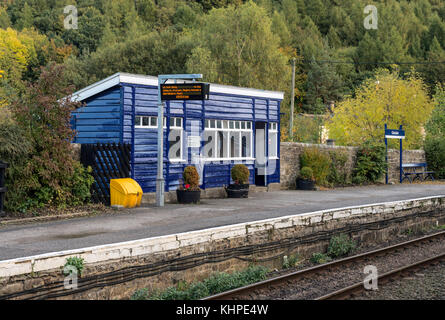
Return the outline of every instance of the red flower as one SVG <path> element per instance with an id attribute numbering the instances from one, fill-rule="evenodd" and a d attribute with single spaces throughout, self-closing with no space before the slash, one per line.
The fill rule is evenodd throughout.
<path id="1" fill-rule="evenodd" d="M 189 189 L 190 188 L 190 184 L 186 184 L 185 187 L 185 189 Z"/>

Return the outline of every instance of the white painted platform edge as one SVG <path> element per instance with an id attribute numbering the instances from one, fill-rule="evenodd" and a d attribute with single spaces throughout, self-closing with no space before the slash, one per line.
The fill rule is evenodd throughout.
<path id="1" fill-rule="evenodd" d="M 119 259 L 155 253 L 226 238 L 231 238 L 274 228 L 275 230 L 299 225 L 303 225 L 347 217 L 353 215 L 372 213 L 381 213 L 376 210 L 392 209 L 397 210 L 417 207 L 426 202 L 445 198 L 444 194 L 435 196 L 370 204 L 322 210 L 255 221 L 248 222 L 174 234 L 90 247 L 49 253 L 0 261 L 0 277 L 7 277 L 34 272 L 38 272 L 60 268 L 65 264 L 66 258 L 75 256 L 82 257 L 87 264 L 92 263 L 104 262 L 108 260 Z"/>

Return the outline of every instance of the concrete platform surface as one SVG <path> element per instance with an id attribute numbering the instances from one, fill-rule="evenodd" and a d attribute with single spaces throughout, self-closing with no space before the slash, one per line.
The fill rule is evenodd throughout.
<path id="1" fill-rule="evenodd" d="M 397 185 L 343 188 L 325 191 L 298 191 L 294 190 L 284 191 L 251 193 L 248 199 L 204 199 L 200 205 L 190 205 L 168 204 L 164 208 L 148 207 L 142 207 L 130 210 L 129 213 L 120 213 L 90 217 L 20 226 L 8 226 L 0 228 L 0 260 L 10 259 L 58 251 L 74 249 L 146 238 L 239 223 L 336 208 L 402 200 L 441 195 L 445 195 L 445 184 L 405 184 Z"/>

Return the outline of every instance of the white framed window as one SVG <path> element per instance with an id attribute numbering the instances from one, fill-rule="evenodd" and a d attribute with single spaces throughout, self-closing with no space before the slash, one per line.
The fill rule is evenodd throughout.
<path id="1" fill-rule="evenodd" d="M 270 122 L 269 124 L 268 131 L 268 142 L 269 158 L 272 159 L 278 159 L 278 131 L 278 123 L 274 122 Z"/>
<path id="2" fill-rule="evenodd" d="M 206 158 L 206 161 L 231 160 L 254 160 L 253 155 L 253 145 L 252 141 L 253 137 L 252 123 L 249 121 L 225 120 L 205 119 L 204 142 L 204 154 Z"/>
<path id="3" fill-rule="evenodd" d="M 157 122 L 157 116 L 135 116 L 135 128 L 157 128 L 158 123 Z M 163 121 L 163 127 L 166 128 L 166 119 L 164 116 Z"/>

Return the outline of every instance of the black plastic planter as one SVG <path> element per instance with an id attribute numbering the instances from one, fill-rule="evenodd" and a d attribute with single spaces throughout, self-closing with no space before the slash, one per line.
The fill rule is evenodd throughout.
<path id="1" fill-rule="evenodd" d="M 225 188 L 228 196 L 228 198 L 248 198 L 249 186 L 249 184 L 230 184 L 229 186 Z"/>
<path id="2" fill-rule="evenodd" d="M 302 178 L 297 178 L 296 183 L 297 189 L 302 190 L 316 190 L 315 187 L 315 181 L 311 180 L 301 179 Z"/>
<path id="3" fill-rule="evenodd" d="M 184 190 L 176 190 L 177 196 L 177 200 L 179 203 L 184 204 L 196 203 L 200 202 L 200 198 L 201 190 L 194 191 Z"/>

